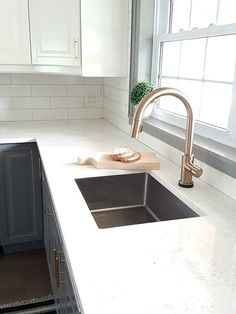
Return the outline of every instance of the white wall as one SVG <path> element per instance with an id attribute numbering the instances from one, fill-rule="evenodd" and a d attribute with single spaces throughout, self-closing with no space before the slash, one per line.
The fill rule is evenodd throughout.
<path id="1" fill-rule="evenodd" d="M 77 76 L 66 76 L 39 74 L 0 74 L 0 121 L 13 121 L 36 120 L 51 120 L 74 119 L 99 118 L 103 117 L 103 78 L 84 78 Z M 89 95 L 96 96 L 97 102 L 93 104 L 89 103 Z"/>
<path id="2" fill-rule="evenodd" d="M 128 120 L 129 85 L 129 77 L 125 78 L 104 78 L 104 118 L 108 121 L 128 134 L 130 131 L 130 126 Z M 197 163 L 202 167 L 204 172 L 201 178 L 204 181 L 232 198 L 236 200 L 236 179 L 233 178 L 199 161 Z M 139 140 L 180 167 L 180 165 L 182 152 L 163 142 L 145 133 L 140 133 Z M 130 22 L 131 20 L 131 4 L 130 6 Z M 130 68 L 130 62 L 128 62 L 127 67 Z M 130 37 L 129 39 L 129 51 L 130 49 Z"/>

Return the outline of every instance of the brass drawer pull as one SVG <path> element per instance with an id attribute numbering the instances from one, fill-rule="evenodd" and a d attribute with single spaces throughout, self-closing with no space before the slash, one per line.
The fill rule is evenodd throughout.
<path id="1" fill-rule="evenodd" d="M 57 289 L 58 288 L 59 288 L 60 285 L 59 280 L 59 271 L 58 254 L 56 249 L 53 249 L 54 261 L 54 274 L 56 282 Z"/>
<path id="2" fill-rule="evenodd" d="M 65 263 L 65 260 L 61 258 L 63 252 L 59 251 L 56 250 L 58 249 L 54 249 L 53 251 L 54 255 L 54 262 L 55 276 L 56 284 L 57 288 L 60 288 L 60 286 L 64 285 L 64 273 L 61 268 L 62 268 L 62 263 Z"/>
<path id="3" fill-rule="evenodd" d="M 62 285 L 64 285 L 65 281 L 64 283 L 64 273 L 61 269 L 62 263 L 65 263 L 65 261 L 66 260 L 62 259 L 61 255 L 62 257 L 63 252 L 59 251 L 58 254 L 58 265 L 59 277 L 58 275 L 59 279 L 59 286 Z"/>

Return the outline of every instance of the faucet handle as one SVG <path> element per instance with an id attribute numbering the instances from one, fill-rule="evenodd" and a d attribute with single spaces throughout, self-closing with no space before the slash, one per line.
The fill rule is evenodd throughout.
<path id="1" fill-rule="evenodd" d="M 203 169 L 193 163 L 194 162 L 188 162 L 190 163 L 186 163 L 184 166 L 184 168 L 190 172 L 193 176 L 197 178 L 201 176 L 203 172 Z"/>

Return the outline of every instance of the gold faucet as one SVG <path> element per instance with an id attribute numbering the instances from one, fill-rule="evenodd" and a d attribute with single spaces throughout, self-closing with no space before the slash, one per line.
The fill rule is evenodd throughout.
<path id="1" fill-rule="evenodd" d="M 143 127 L 142 122 L 143 113 L 150 103 L 156 99 L 162 96 L 168 95 L 169 96 L 173 96 L 181 100 L 185 107 L 187 114 L 186 135 L 184 152 L 182 156 L 181 170 L 181 174 L 179 184 L 182 187 L 189 188 L 193 186 L 192 176 L 196 177 L 200 177 L 204 171 L 201 168 L 194 164 L 194 156 L 192 153 L 193 126 L 193 114 L 192 109 L 189 102 L 186 97 L 182 92 L 178 90 L 173 88 L 164 87 L 162 88 L 158 88 L 154 90 L 145 96 L 140 102 L 134 114 L 131 130 L 131 138 L 137 138 Z"/>

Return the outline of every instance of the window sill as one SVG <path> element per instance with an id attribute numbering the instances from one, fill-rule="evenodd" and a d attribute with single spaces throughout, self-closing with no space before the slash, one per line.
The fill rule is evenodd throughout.
<path id="1" fill-rule="evenodd" d="M 230 147 L 216 142 L 198 135 L 194 135 L 193 143 L 193 152 L 197 159 L 222 172 L 236 179 L 236 150 Z M 183 151 L 184 147 L 185 137 L 185 130 L 172 125 L 153 118 L 149 119 L 150 120 L 143 121 L 143 131 L 150 135 L 158 139 L 179 150 Z"/>

